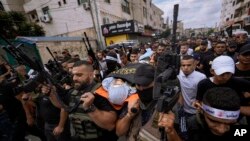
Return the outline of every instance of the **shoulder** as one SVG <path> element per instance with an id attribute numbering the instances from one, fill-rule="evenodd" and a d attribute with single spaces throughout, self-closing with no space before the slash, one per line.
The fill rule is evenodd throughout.
<path id="1" fill-rule="evenodd" d="M 194 71 L 194 75 L 199 78 L 201 79 L 205 79 L 206 77 L 203 73 L 196 71 Z"/>
<path id="2" fill-rule="evenodd" d="M 200 86 L 207 85 L 207 84 L 211 84 L 211 80 L 210 82 L 209 78 L 208 78 L 201 80 L 199 83 Z"/>
<path id="3" fill-rule="evenodd" d="M 244 84 L 242 85 L 246 85 L 250 86 L 250 81 L 246 80 L 242 78 L 240 78 L 232 77 L 230 81 L 234 84 L 240 85 Z"/>

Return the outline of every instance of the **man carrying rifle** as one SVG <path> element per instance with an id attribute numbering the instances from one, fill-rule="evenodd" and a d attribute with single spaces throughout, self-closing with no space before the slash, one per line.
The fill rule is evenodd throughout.
<path id="1" fill-rule="evenodd" d="M 75 130 L 74 140 L 79 141 L 113 141 L 117 140 L 115 133 L 111 131 L 115 128 L 116 114 L 113 108 L 110 104 L 107 99 L 102 97 L 98 95 L 94 95 L 93 92 L 101 85 L 94 81 L 94 71 L 92 66 L 89 62 L 85 61 L 79 61 L 74 64 L 72 71 L 74 84 L 74 89 L 70 93 L 70 106 L 74 106 L 77 102 L 78 104 L 81 96 L 81 101 L 83 102 L 82 106 L 77 107 L 75 111 L 69 116 L 71 117 L 73 126 Z"/>
<path id="2" fill-rule="evenodd" d="M 0 140 L 3 141 L 24 141 L 25 134 L 26 120 L 25 113 L 24 111 L 21 102 L 14 96 L 19 95 L 13 89 L 12 82 L 6 79 L 5 74 L 7 74 L 5 70 L 2 75 L 0 77 Z M 5 66 L 8 67 L 9 69 L 9 66 Z"/>

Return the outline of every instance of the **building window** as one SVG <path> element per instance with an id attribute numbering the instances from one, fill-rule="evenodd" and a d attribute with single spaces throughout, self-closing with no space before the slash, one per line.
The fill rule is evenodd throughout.
<path id="1" fill-rule="evenodd" d="M 147 18 L 147 10 L 144 6 L 143 9 L 143 17 Z"/>
<path id="2" fill-rule="evenodd" d="M 145 2 L 146 4 L 146 0 L 142 0 Z"/>
<path id="3" fill-rule="evenodd" d="M 33 20 L 37 18 L 36 17 L 34 14 L 31 14 L 31 17 Z"/>
<path id="4" fill-rule="evenodd" d="M 110 0 L 105 0 L 106 3 L 110 3 Z"/>
<path id="5" fill-rule="evenodd" d="M 105 17 L 104 16 L 103 21 L 104 26 L 105 24 L 109 24 L 110 22 L 109 23 L 109 18 Z"/>
<path id="6" fill-rule="evenodd" d="M 49 7 L 47 6 L 43 8 L 42 9 L 43 14 L 49 14 Z"/>
<path id="7" fill-rule="evenodd" d="M 89 2 L 88 0 L 78 0 L 78 5 L 80 5 L 84 3 Z"/>
<path id="8" fill-rule="evenodd" d="M 5 11 L 3 5 L 1 1 L 0 2 L 0 11 Z"/>
<path id="9" fill-rule="evenodd" d="M 233 18 L 233 14 L 231 14 L 231 20 Z"/>
<path id="10" fill-rule="evenodd" d="M 58 3 L 59 7 L 61 7 L 61 2 L 59 0 Z"/>
<path id="11" fill-rule="evenodd" d="M 62 3 L 67 4 L 67 1 L 65 0 L 62 1 L 64 2 Z"/>
<path id="12" fill-rule="evenodd" d="M 153 20 L 152 15 L 150 15 L 150 20 Z"/>
<path id="13" fill-rule="evenodd" d="M 123 13 L 124 12 L 130 14 L 130 9 L 129 2 L 126 0 L 122 0 L 122 4 L 121 5 Z"/>
<path id="14" fill-rule="evenodd" d="M 235 0 L 233 3 L 233 7 L 235 4 Z"/>

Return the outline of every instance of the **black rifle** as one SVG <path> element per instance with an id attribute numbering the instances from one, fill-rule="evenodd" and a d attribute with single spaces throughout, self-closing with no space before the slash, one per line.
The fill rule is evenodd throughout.
<path id="1" fill-rule="evenodd" d="M 47 50 L 52 57 L 54 61 L 50 61 L 46 64 L 45 65 L 51 72 L 53 74 L 53 78 L 59 82 L 59 83 L 63 85 L 64 84 L 66 83 L 67 84 L 71 85 L 73 82 L 72 78 L 73 78 L 71 74 L 64 70 L 62 66 L 55 58 L 48 47 L 46 47 Z"/>
<path id="2" fill-rule="evenodd" d="M 86 32 L 84 32 L 84 35 L 86 39 L 86 42 L 84 38 L 82 38 L 83 41 L 87 51 L 89 57 L 90 56 L 92 58 L 93 64 L 94 69 L 96 69 L 100 71 L 101 72 L 102 72 L 102 68 L 99 62 L 96 57 L 94 52 L 92 48 L 88 38 Z M 101 79 L 102 81 L 103 79 L 103 73 L 100 75 Z"/>
<path id="3" fill-rule="evenodd" d="M 16 46 L 12 45 L 9 41 L 0 35 L 1 38 L 9 44 L 8 46 L 3 48 L 4 50 L 17 60 L 19 64 L 23 64 L 29 67 L 38 73 L 37 74 L 34 78 L 31 78 L 28 80 L 20 87 L 17 89 L 21 89 L 18 91 L 30 92 L 34 91 L 40 84 L 44 84 L 44 82 L 46 82 L 51 85 L 56 87 L 56 97 L 61 107 L 65 109 L 66 111 L 70 111 L 71 109 L 62 102 L 60 95 L 62 95 L 66 93 L 66 92 L 53 78 L 44 68 L 44 67 L 41 62 L 35 59 L 34 61 L 30 58 L 19 48 L 21 45 Z"/>
<path id="4" fill-rule="evenodd" d="M 172 50 L 166 52 L 158 58 L 157 63 L 157 67 L 155 72 L 155 76 L 153 94 L 153 98 L 157 100 L 157 111 L 159 112 L 168 113 L 174 106 L 177 102 L 179 98 L 179 94 L 180 88 L 178 88 L 178 84 L 177 75 L 179 73 L 180 61 L 180 57 L 177 53 L 176 46 L 176 33 L 177 21 L 178 9 L 178 5 L 175 5 L 174 10 L 173 36 L 172 41 Z M 160 140 L 162 141 L 166 141 L 167 139 L 164 128 L 159 128 L 160 133 L 161 131 L 161 136 Z"/>

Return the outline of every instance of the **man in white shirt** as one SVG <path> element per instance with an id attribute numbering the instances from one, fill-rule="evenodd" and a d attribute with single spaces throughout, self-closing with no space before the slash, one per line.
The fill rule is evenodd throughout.
<path id="1" fill-rule="evenodd" d="M 181 62 L 180 72 L 178 76 L 177 76 L 180 82 L 181 86 L 181 91 L 182 95 L 184 112 L 188 114 L 189 115 L 194 115 L 196 114 L 196 110 L 192 105 L 192 104 L 195 100 L 197 91 L 197 86 L 200 81 L 206 78 L 207 77 L 203 74 L 197 71 L 195 71 L 196 65 L 195 66 L 195 61 L 193 57 L 189 55 L 186 55 L 182 57 Z"/>

